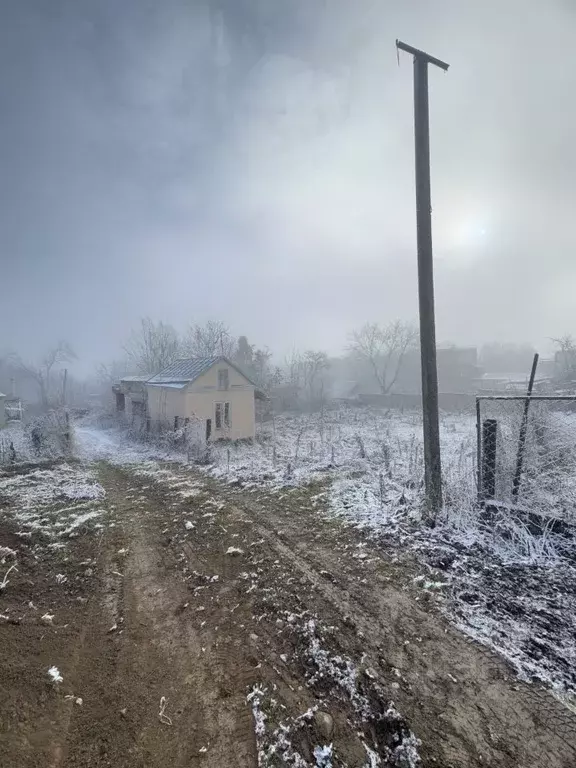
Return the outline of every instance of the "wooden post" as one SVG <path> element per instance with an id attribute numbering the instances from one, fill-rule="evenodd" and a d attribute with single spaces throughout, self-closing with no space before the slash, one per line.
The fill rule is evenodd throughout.
<path id="1" fill-rule="evenodd" d="M 520 430 L 518 447 L 516 464 L 512 490 L 512 497 L 514 503 L 517 499 L 519 493 L 521 478 L 523 461 L 527 432 L 529 408 L 539 356 L 537 352 L 534 357 L 528 386 L 527 395 L 525 400 Z"/>
<path id="2" fill-rule="evenodd" d="M 436 350 L 431 213 L 428 65 L 432 64 L 446 71 L 449 65 L 423 52 L 397 40 L 397 48 L 411 54 L 414 59 L 414 111 L 415 143 L 416 210 L 419 309 L 422 389 L 423 425 L 426 500 L 430 524 L 433 525 L 442 506 L 442 484 L 439 427 L 438 384 Z"/>
<path id="3" fill-rule="evenodd" d="M 482 496 L 483 500 L 494 499 L 496 492 L 496 467 L 497 445 L 497 421 L 494 419 L 485 419 L 482 425 Z"/>

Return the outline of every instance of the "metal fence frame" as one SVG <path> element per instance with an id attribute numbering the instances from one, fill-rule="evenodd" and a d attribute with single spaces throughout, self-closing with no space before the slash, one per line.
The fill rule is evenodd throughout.
<path id="1" fill-rule="evenodd" d="M 483 440 L 481 414 L 481 401 L 517 401 L 524 402 L 526 406 L 525 413 L 525 418 L 528 419 L 528 410 L 530 402 L 544 401 L 567 402 L 574 402 L 576 405 L 576 394 L 572 395 L 476 395 L 476 420 L 477 442 L 477 484 L 478 502 L 483 505 L 488 499 L 483 492 L 484 484 L 484 471 Z M 521 468 L 523 446 L 522 436 L 519 434 L 518 462 Z"/>

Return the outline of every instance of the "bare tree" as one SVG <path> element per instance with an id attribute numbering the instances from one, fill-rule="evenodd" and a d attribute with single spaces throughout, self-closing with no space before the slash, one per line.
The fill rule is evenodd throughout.
<path id="1" fill-rule="evenodd" d="M 299 402 L 311 405 L 318 401 L 323 396 L 324 388 L 324 372 L 329 368 L 328 355 L 323 351 L 308 350 L 302 353 L 294 349 L 285 359 L 283 371 L 276 369 L 275 374 L 275 383 L 279 383 L 283 379 L 292 389 Z"/>
<path id="2" fill-rule="evenodd" d="M 561 380 L 573 380 L 576 376 L 576 341 L 570 333 L 557 338 L 551 338 L 558 349 L 557 360 L 557 377 Z"/>
<path id="3" fill-rule="evenodd" d="M 252 369 L 253 371 L 253 377 L 256 383 L 265 390 L 267 390 L 278 381 L 278 371 L 271 366 L 272 355 L 271 351 L 267 348 L 255 349 Z"/>
<path id="4" fill-rule="evenodd" d="M 142 319 L 138 330 L 132 332 L 129 340 L 124 349 L 133 368 L 143 375 L 147 374 L 152 375 L 157 373 L 175 361 L 180 356 L 181 346 L 177 332 L 172 326 L 161 321 L 156 323 L 148 317 Z"/>
<path id="5" fill-rule="evenodd" d="M 285 378 L 287 383 L 296 390 L 299 390 L 303 384 L 303 374 L 304 364 L 303 355 L 294 348 L 291 353 L 285 359 L 285 363 L 284 367 L 285 371 Z"/>
<path id="6" fill-rule="evenodd" d="M 109 363 L 101 363 L 97 364 L 95 372 L 95 379 L 98 384 L 107 387 L 116 384 L 118 380 L 130 373 L 130 368 L 127 361 L 114 360 Z"/>
<path id="7" fill-rule="evenodd" d="M 307 398 L 311 406 L 320 395 L 323 395 L 324 385 L 323 372 L 329 368 L 328 355 L 324 352 L 320 351 L 308 350 L 303 354 L 303 368 L 304 386 L 307 393 Z"/>
<path id="8" fill-rule="evenodd" d="M 221 321 L 208 320 L 204 325 L 197 324 L 190 327 L 187 335 L 184 341 L 184 349 L 186 354 L 192 357 L 213 357 L 222 355 L 229 358 L 234 357 L 236 348 L 236 340 L 231 334 L 229 328 Z"/>
<path id="9" fill-rule="evenodd" d="M 53 391 L 53 374 L 55 369 L 63 363 L 76 359 L 76 355 L 70 345 L 64 341 L 60 341 L 55 347 L 50 350 L 38 364 L 33 364 L 27 363 L 18 358 L 18 362 L 21 369 L 25 374 L 36 382 L 38 389 L 41 403 L 45 409 L 54 404 L 55 399 Z"/>
<path id="10" fill-rule="evenodd" d="M 234 360 L 242 369 L 251 370 L 254 362 L 254 345 L 249 344 L 247 337 L 244 335 L 239 337 L 236 346 Z"/>
<path id="11" fill-rule="evenodd" d="M 97 364 L 93 378 L 89 382 L 93 393 L 98 393 L 105 402 L 113 402 L 113 387 L 125 376 L 133 372 L 127 360 L 114 360 L 108 363 L 101 363 Z"/>
<path id="12" fill-rule="evenodd" d="M 233 359 L 240 369 L 261 388 L 265 391 L 269 391 L 271 387 L 280 384 L 283 378 L 282 373 L 279 367 L 272 364 L 272 353 L 267 347 L 261 348 L 257 348 L 254 344 L 250 344 L 246 336 L 240 336 L 235 347 Z"/>
<path id="13" fill-rule="evenodd" d="M 378 384 L 382 394 L 387 394 L 392 390 L 396 382 L 407 352 L 417 347 L 419 335 L 417 330 L 413 325 L 397 320 L 385 326 L 381 326 L 376 323 L 367 323 L 357 330 L 352 332 L 348 349 L 352 354 L 368 363 Z"/>

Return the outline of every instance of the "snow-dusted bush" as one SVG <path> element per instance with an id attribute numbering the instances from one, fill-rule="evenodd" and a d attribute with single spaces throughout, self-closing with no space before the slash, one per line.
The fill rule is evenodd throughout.
<path id="1" fill-rule="evenodd" d="M 26 431 L 31 445 L 33 456 L 40 459 L 47 458 L 51 459 L 65 457 L 71 455 L 73 446 L 73 427 L 68 411 L 64 409 L 50 411 L 35 418 L 28 426 Z"/>

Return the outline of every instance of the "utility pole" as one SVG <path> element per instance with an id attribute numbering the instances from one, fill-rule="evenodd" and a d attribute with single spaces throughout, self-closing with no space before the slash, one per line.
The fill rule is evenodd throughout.
<path id="1" fill-rule="evenodd" d="M 449 65 L 396 39 L 396 48 L 412 55 L 414 62 L 414 114 L 417 247 L 420 333 L 425 476 L 426 499 L 429 521 L 433 525 L 442 506 L 442 487 L 438 405 L 438 383 L 436 353 L 431 211 L 429 116 L 428 77 L 428 65 L 432 64 L 446 71 Z"/>

